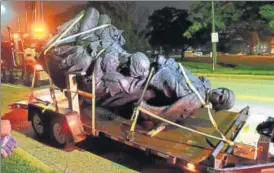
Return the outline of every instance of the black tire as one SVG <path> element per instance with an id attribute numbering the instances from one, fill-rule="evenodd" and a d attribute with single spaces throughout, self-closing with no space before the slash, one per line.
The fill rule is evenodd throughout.
<path id="1" fill-rule="evenodd" d="M 71 131 L 70 133 L 69 129 L 66 119 L 62 117 L 55 117 L 51 120 L 50 127 L 50 136 L 52 140 L 54 146 L 58 147 L 59 148 L 64 148 L 68 145 L 66 144 L 71 144 L 72 138 Z"/>
<path id="2" fill-rule="evenodd" d="M 4 83 L 12 83 L 12 79 L 13 79 L 11 75 L 11 72 L 10 72 L 6 70 L 2 70 L 1 73 L 1 82 Z"/>
<path id="3" fill-rule="evenodd" d="M 31 121 L 33 129 L 36 134 L 39 138 L 48 138 L 49 136 L 49 125 L 41 115 L 42 114 L 38 112 L 34 112 L 32 116 L 32 117 Z"/>
<path id="4" fill-rule="evenodd" d="M 27 70 L 23 77 L 23 82 L 25 86 L 29 86 L 29 88 L 32 84 L 32 78 L 33 76 L 31 72 L 29 71 L 31 70 Z"/>
<path id="5" fill-rule="evenodd" d="M 2 69 L 1 74 L 1 82 L 4 83 L 8 83 L 9 81 L 9 77 L 6 72 L 7 71 Z"/>
<path id="6" fill-rule="evenodd" d="M 32 82 L 34 73 L 32 72 L 27 71 L 23 78 L 24 85 L 30 87 L 32 86 Z M 34 87 L 39 87 L 40 85 L 40 83 L 38 79 L 38 77 L 37 75 L 35 79 L 35 83 Z"/>

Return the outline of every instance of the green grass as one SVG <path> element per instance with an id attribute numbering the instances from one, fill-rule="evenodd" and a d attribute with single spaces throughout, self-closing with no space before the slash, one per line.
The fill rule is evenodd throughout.
<path id="1" fill-rule="evenodd" d="M 8 105 L 13 102 L 20 101 L 23 99 L 27 98 L 29 94 L 30 89 L 28 87 L 20 86 L 22 85 L 17 85 L 1 84 L 1 116 L 3 116 L 6 111 L 7 113 L 8 109 Z"/>
<path id="2" fill-rule="evenodd" d="M 225 67 L 218 65 L 216 67 L 214 73 L 212 70 L 212 64 L 207 63 L 189 62 L 181 62 L 184 66 L 188 68 L 191 72 L 196 73 L 201 73 L 220 74 L 228 74 L 247 75 L 274 75 L 274 64 L 270 64 L 262 66 L 253 66 L 241 65 L 237 65 L 235 68 Z"/>
<path id="3" fill-rule="evenodd" d="M 235 56 L 229 55 L 231 56 L 222 56 L 218 57 L 218 62 L 221 62 L 227 64 L 231 64 L 237 66 L 234 68 L 225 66 L 225 67 L 218 64 L 217 65 L 214 72 L 212 70 L 212 65 L 211 61 L 212 61 L 209 57 L 203 56 L 199 57 L 185 58 L 184 58 L 183 62 L 180 56 L 171 56 L 178 62 L 180 62 L 188 68 L 191 72 L 196 73 L 200 73 L 221 74 L 246 75 L 273 75 L 274 77 L 274 57 L 264 56 Z"/>
<path id="4" fill-rule="evenodd" d="M 2 163 L 1 167 L 3 173 L 47 173 L 56 172 L 38 160 L 36 159 L 26 152 L 19 148 L 17 148 L 11 157 L 10 157 L 6 159 L 2 159 Z M 3 116 L 5 112 L 9 111 L 8 110 L 8 106 L 10 103 L 24 99 L 29 95 L 29 88 L 18 85 L 8 85 L 2 84 L 1 87 L 1 116 Z"/>
<path id="5" fill-rule="evenodd" d="M 17 148 L 13 155 L 6 159 L 2 159 L 1 162 L 2 162 L 1 169 L 3 173 L 53 173 L 57 172 L 53 170 L 52 169 L 45 165 L 41 162 L 19 148 Z"/>

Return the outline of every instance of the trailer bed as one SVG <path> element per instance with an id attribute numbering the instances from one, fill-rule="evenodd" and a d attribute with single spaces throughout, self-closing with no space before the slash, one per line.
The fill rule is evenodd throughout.
<path id="1" fill-rule="evenodd" d="M 130 128 L 132 121 L 121 118 L 119 118 L 112 120 L 103 120 L 98 118 L 102 112 L 98 113 L 97 110 L 96 126 L 95 128 L 97 132 L 102 133 L 106 136 L 112 139 L 145 151 L 148 151 L 164 158 L 176 158 L 190 161 L 194 163 L 199 163 L 208 158 L 216 147 L 220 141 L 218 140 L 207 138 L 201 135 L 182 129 L 173 126 L 159 133 L 153 137 L 146 135 L 147 131 L 137 124 L 135 132 L 132 135 L 132 140 L 127 140 L 126 137 Z M 184 126 L 215 136 L 220 136 L 216 130 L 212 125 L 207 114 L 207 109 L 200 108 L 194 114 L 185 120 Z M 218 112 L 212 111 L 213 116 L 222 133 L 228 137 L 232 137 L 228 133 L 239 117 L 240 113 L 224 111 Z M 68 101 L 61 91 L 56 91 L 56 98 L 58 98 L 58 105 L 59 109 L 58 113 L 65 114 L 68 109 Z M 48 90 L 35 91 L 34 96 L 42 100 L 51 102 Z M 86 132 L 91 131 L 91 122 L 90 115 L 83 115 L 82 119 Z M 41 107 L 45 107 L 44 103 L 31 103 Z M 226 147 L 223 147 L 222 151 L 224 151 Z"/>
<path id="2" fill-rule="evenodd" d="M 216 146 L 220 140 L 210 139 L 192 132 L 187 131 L 176 127 L 171 127 L 164 130 L 153 137 L 146 135 L 148 131 L 143 129 L 141 126 L 137 125 L 135 132 L 132 135 L 132 140 L 128 141 L 126 139 L 132 121 L 128 120 L 100 120 L 96 121 L 96 130 L 117 141 L 128 144 L 140 149 L 144 150 L 148 150 L 155 154 L 159 155 L 165 158 L 172 157 L 186 160 L 190 160 L 193 162 L 198 163 L 208 158 Z M 208 117 L 206 109 L 198 109 L 195 114 L 186 119 L 184 125 L 211 135 L 220 136 L 216 130 L 213 127 Z M 238 113 L 224 112 L 219 112 L 213 115 L 218 125 L 224 135 L 226 135 L 231 127 L 233 126 L 239 114 Z M 91 129 L 90 120 L 87 119 L 83 122 L 86 127 Z"/>

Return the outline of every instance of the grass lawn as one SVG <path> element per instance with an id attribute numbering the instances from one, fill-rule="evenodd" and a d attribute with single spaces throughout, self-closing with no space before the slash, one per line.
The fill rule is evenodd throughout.
<path id="1" fill-rule="evenodd" d="M 272 64 L 261 66 L 253 66 L 241 65 L 237 65 L 235 68 L 225 67 L 219 65 L 218 64 L 213 73 L 212 68 L 212 64 L 208 63 L 190 62 L 181 62 L 182 64 L 188 68 L 191 72 L 196 73 L 201 73 L 220 74 L 226 74 L 245 75 L 274 75 L 274 64 Z"/>
<path id="2" fill-rule="evenodd" d="M 2 162 L 1 167 L 3 173 L 47 173 L 56 172 L 26 152 L 19 148 L 17 148 L 12 156 L 6 159 L 2 159 L 1 162 Z M 8 109 L 8 104 L 13 103 L 11 102 L 19 101 L 26 98 L 28 96 L 29 92 L 29 88 L 18 85 L 11 85 L 1 84 L 1 115 L 2 117 L 6 111 L 7 113 Z"/>
<path id="3" fill-rule="evenodd" d="M 26 87 L 19 85 L 1 84 L 1 116 L 3 116 L 8 110 L 8 105 L 13 102 L 20 101 L 23 99 L 27 98 L 29 94 L 30 89 L 27 87 Z"/>
<path id="4" fill-rule="evenodd" d="M 202 73 L 219 74 L 223 74 L 246 75 L 274 75 L 274 57 L 272 56 L 258 56 L 252 55 L 254 56 L 218 56 L 217 61 L 217 62 L 222 64 L 226 64 L 226 66 L 218 64 L 217 65 L 214 72 L 212 70 L 212 59 L 208 57 L 203 56 L 199 57 L 190 57 L 184 58 L 183 62 L 180 56 L 170 56 L 174 58 L 175 58 L 177 62 L 180 62 L 188 68 L 191 72 L 196 73 Z M 231 67 L 227 65 L 231 65 L 236 67 Z"/>

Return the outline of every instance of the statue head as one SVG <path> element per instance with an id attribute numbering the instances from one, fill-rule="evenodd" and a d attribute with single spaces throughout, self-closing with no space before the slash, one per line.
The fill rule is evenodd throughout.
<path id="1" fill-rule="evenodd" d="M 115 72 L 117 69 L 119 65 L 118 55 L 119 54 L 115 52 L 111 52 L 104 55 L 106 56 L 102 59 L 101 65 L 104 72 Z"/>
<path id="2" fill-rule="evenodd" d="M 166 64 L 164 63 L 168 60 L 162 55 L 158 55 L 156 61 L 156 62 L 158 66 L 162 66 L 164 64 Z"/>
<path id="3" fill-rule="evenodd" d="M 115 27 L 115 26 L 112 25 L 106 28 L 103 28 L 97 31 L 97 34 L 100 36 L 102 47 L 106 48 L 110 46 L 116 45 L 123 46 L 125 44 L 125 40 L 122 34 L 123 34 L 123 30 L 120 30 Z"/>
<path id="4" fill-rule="evenodd" d="M 111 33 L 109 33 L 113 41 L 114 41 L 118 42 L 121 46 L 125 44 L 125 40 L 122 34 L 123 34 L 124 31 L 122 30 L 117 29 L 116 27 L 112 26 L 109 31 Z"/>
<path id="5" fill-rule="evenodd" d="M 208 99 L 212 104 L 213 109 L 218 111 L 222 110 L 226 110 L 230 109 L 234 106 L 235 100 L 235 96 L 234 92 L 226 88 L 218 88 L 216 89 L 212 89 L 209 93 Z"/>
<path id="6" fill-rule="evenodd" d="M 140 52 L 139 52 L 132 54 L 132 56 L 130 57 L 129 64 L 130 76 L 135 77 L 137 77 L 146 78 L 148 75 L 149 74 L 150 62 L 147 56 L 144 54 Z"/>

